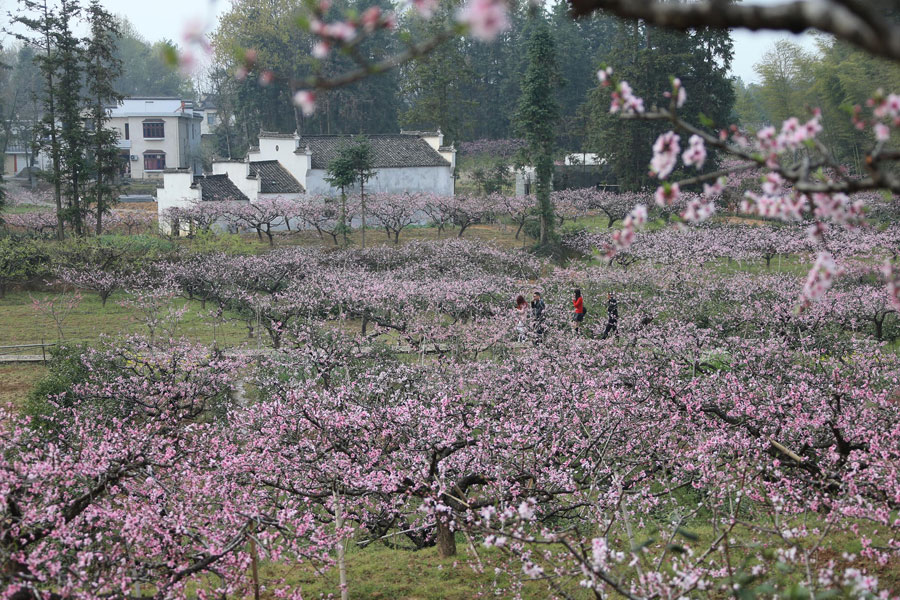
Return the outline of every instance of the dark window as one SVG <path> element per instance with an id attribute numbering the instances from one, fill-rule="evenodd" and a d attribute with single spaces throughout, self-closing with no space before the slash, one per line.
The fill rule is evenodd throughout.
<path id="1" fill-rule="evenodd" d="M 163 170 L 166 168 L 165 159 L 165 153 L 159 152 L 148 152 L 144 154 L 144 171 L 150 171 Z"/>
<path id="2" fill-rule="evenodd" d="M 130 128 L 128 123 L 125 123 L 124 128 L 124 139 L 129 141 L 130 137 Z"/>
<path id="3" fill-rule="evenodd" d="M 143 137 L 146 139 L 161 139 L 165 137 L 164 122 L 160 121 L 145 121 L 143 124 Z"/>

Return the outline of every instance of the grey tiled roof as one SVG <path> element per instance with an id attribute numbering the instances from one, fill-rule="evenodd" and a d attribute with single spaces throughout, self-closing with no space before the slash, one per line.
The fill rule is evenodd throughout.
<path id="1" fill-rule="evenodd" d="M 294 139 L 296 134 L 290 133 L 270 132 L 266 131 L 260 131 L 259 138 L 274 139 Z"/>
<path id="2" fill-rule="evenodd" d="M 366 135 L 371 145 L 374 157 L 373 168 L 432 167 L 449 167 L 450 163 L 421 138 L 411 135 L 397 134 Z M 330 135 L 312 135 L 300 137 L 298 152 L 304 152 L 307 145 L 311 151 L 311 169 L 326 169 L 329 163 L 337 157 L 341 148 L 352 143 L 352 136 Z"/>
<path id="3" fill-rule="evenodd" d="M 194 185 L 201 187 L 201 201 L 244 201 L 249 202 L 249 198 L 239 190 L 226 174 L 221 174 L 217 175 L 212 175 L 198 176 L 194 177 Z"/>
<path id="4" fill-rule="evenodd" d="M 262 161 L 250 162 L 249 172 L 251 177 L 257 177 L 261 179 L 261 193 L 266 194 L 287 194 L 302 193 L 305 191 L 302 185 L 276 160 L 271 160 L 267 161 Z"/>

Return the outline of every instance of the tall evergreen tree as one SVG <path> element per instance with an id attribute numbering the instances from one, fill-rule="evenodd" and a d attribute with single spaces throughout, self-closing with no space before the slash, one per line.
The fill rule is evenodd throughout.
<path id="1" fill-rule="evenodd" d="M 79 38 L 73 32 L 72 27 L 81 14 L 81 8 L 78 0 L 59 0 L 59 16 L 54 33 L 54 41 L 58 58 L 59 76 L 57 85 L 58 113 L 60 124 L 61 154 L 61 175 L 67 202 L 66 216 L 78 236 L 84 235 L 84 209 L 82 197 L 87 180 L 87 171 L 85 151 L 89 143 L 82 111 L 83 105 L 82 87 L 84 72 L 83 47 Z"/>
<path id="2" fill-rule="evenodd" d="M 48 177 L 53 186 L 57 220 L 57 238 L 62 240 L 65 234 L 64 229 L 65 218 L 62 201 L 62 180 L 61 176 L 62 154 L 62 138 L 59 125 L 59 112 L 58 107 L 60 58 L 56 41 L 56 33 L 59 26 L 60 17 L 50 6 L 47 0 L 19 0 L 20 12 L 12 21 L 21 25 L 34 36 L 33 37 L 18 33 L 17 37 L 26 43 L 34 46 L 36 50 L 34 61 L 38 65 L 43 81 L 42 92 L 40 96 L 42 115 L 35 151 L 45 151 L 51 159 L 52 170 Z"/>
<path id="3" fill-rule="evenodd" d="M 614 67 L 618 76 L 628 81 L 636 92 L 651 102 L 656 102 L 672 87 L 671 78 L 676 76 L 681 79 L 688 94 L 687 102 L 680 113 L 691 122 L 711 121 L 716 128 L 729 125 L 734 103 L 734 91 L 729 73 L 733 53 L 733 44 L 728 32 L 705 29 L 693 30 L 685 33 L 650 27 L 640 21 L 619 21 L 613 50 L 605 61 Z M 637 189 L 651 185 L 648 166 L 652 155 L 651 147 L 657 136 L 668 128 L 664 123 L 621 119 L 609 113 L 609 89 L 597 86 L 591 93 L 587 108 L 589 116 L 588 146 L 590 150 L 610 159 L 619 184 L 626 189 Z M 716 168 L 716 154 L 711 152 L 706 168 Z"/>
<path id="4" fill-rule="evenodd" d="M 92 150 L 92 173 L 94 180 L 92 194 L 96 219 L 96 235 L 102 234 L 102 219 L 114 202 L 114 181 L 118 173 L 120 160 L 116 144 L 118 137 L 116 130 L 108 127 L 109 117 L 107 106 L 111 103 L 118 103 L 123 97 L 114 87 L 121 74 L 122 64 L 114 52 L 119 36 L 117 21 L 102 6 L 99 0 L 92 0 L 86 12 L 90 33 L 85 51 L 85 79 L 91 126 L 88 136 Z"/>
<path id="5" fill-rule="evenodd" d="M 340 191 L 341 195 L 340 220 L 340 232 L 343 238 L 345 247 L 348 244 L 347 235 L 349 231 L 349 227 L 347 223 L 346 200 L 347 196 L 346 191 L 350 187 L 356 182 L 357 175 L 351 153 L 342 151 L 328 164 L 326 181 L 333 187 L 337 187 Z"/>
<path id="6" fill-rule="evenodd" d="M 466 55 L 466 42 L 460 35 L 446 42 L 424 57 L 400 68 L 400 85 L 404 103 L 400 118 L 401 125 L 416 129 L 440 128 L 448 142 L 471 138 L 476 131 L 471 128 L 470 113 L 477 103 L 466 94 L 474 81 L 472 66 Z M 430 20 L 425 21 L 412 11 L 407 12 L 401 25 L 412 39 L 426 39 L 451 25 L 457 2 L 442 3 L 437 13 Z"/>
<path id="7" fill-rule="evenodd" d="M 555 219 L 554 208 L 550 197 L 554 165 L 554 155 L 557 123 L 559 118 L 559 105 L 556 99 L 556 90 L 562 82 L 558 70 L 553 39 L 546 21 L 537 15 L 532 22 L 528 45 L 528 63 L 522 83 L 522 92 L 516 114 L 516 123 L 527 143 L 523 159 L 535 166 L 538 208 L 540 219 L 540 244 L 545 245 L 552 238 Z"/>
<path id="8" fill-rule="evenodd" d="M 355 137 L 339 149 L 337 157 L 328 165 L 328 181 L 333 185 L 340 187 L 343 196 L 347 188 L 358 183 L 360 193 L 361 207 L 362 247 L 365 248 L 367 212 L 366 208 L 365 185 L 368 180 L 375 175 L 373 164 L 374 158 L 372 148 L 368 138 L 363 135 Z M 346 213 L 342 206 L 342 216 L 346 218 Z"/>

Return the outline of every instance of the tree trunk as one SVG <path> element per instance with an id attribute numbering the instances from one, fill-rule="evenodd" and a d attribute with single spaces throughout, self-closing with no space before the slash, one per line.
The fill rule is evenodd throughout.
<path id="1" fill-rule="evenodd" d="M 436 540 L 440 557 L 445 558 L 455 556 L 457 552 L 454 532 L 450 528 L 450 524 L 445 514 L 438 514 L 436 524 L 437 531 Z"/>
<path id="2" fill-rule="evenodd" d="M 364 191 L 364 182 L 362 178 L 360 180 L 361 210 L 361 227 L 362 229 L 361 246 L 364 250 L 365 247 L 366 235 L 366 209 Z"/>
<path id="3" fill-rule="evenodd" d="M 348 228 L 346 218 L 346 195 L 344 187 L 342 185 L 341 190 L 341 229 L 345 248 L 348 245 L 347 228 Z"/>
<path id="4" fill-rule="evenodd" d="M 349 591 L 347 581 L 344 541 L 343 537 L 339 537 L 337 544 L 337 558 L 341 596 L 341 600 L 349 600 Z M 335 527 L 339 530 L 343 528 L 344 524 L 344 520 L 342 500 L 336 489 L 334 492 L 335 504 Z"/>

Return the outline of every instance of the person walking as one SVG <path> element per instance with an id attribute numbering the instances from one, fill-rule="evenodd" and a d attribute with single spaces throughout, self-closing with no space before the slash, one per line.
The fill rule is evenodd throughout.
<path id="1" fill-rule="evenodd" d="M 518 342 L 524 342 L 527 336 L 527 308 L 528 306 L 523 295 L 519 295 L 516 299 L 516 306 L 514 310 L 515 318 L 515 327 L 517 334 L 517 338 Z"/>
<path id="2" fill-rule="evenodd" d="M 609 334 L 612 333 L 617 335 L 617 329 L 618 313 L 617 300 L 615 296 L 611 291 L 608 295 L 607 314 L 608 318 L 606 326 L 601 338 L 602 339 L 606 339 Z"/>
<path id="3" fill-rule="evenodd" d="M 535 338 L 535 344 L 540 339 L 542 339 L 545 330 L 544 325 L 544 314 L 546 307 L 544 300 L 543 300 L 539 291 L 534 291 L 533 298 L 531 303 L 532 319 Z"/>
<path id="4" fill-rule="evenodd" d="M 584 301 L 580 289 L 575 289 L 573 303 L 574 309 L 573 324 L 576 335 L 580 333 L 581 323 L 583 322 L 586 312 L 584 305 Z"/>

